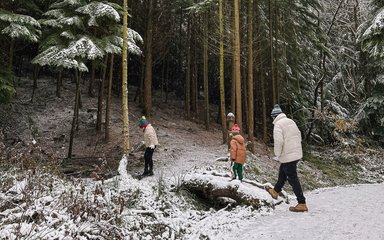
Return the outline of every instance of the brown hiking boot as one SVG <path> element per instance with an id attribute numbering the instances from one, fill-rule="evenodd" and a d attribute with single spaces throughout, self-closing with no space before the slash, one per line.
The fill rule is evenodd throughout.
<path id="1" fill-rule="evenodd" d="M 304 212 L 308 211 L 308 209 L 305 203 L 301 204 L 297 204 L 296 206 L 292 207 L 293 206 L 289 207 L 289 211 L 296 212 Z"/>
<path id="2" fill-rule="evenodd" d="M 277 199 L 279 194 L 279 193 L 274 190 L 273 188 L 267 187 L 266 189 L 273 199 Z"/>

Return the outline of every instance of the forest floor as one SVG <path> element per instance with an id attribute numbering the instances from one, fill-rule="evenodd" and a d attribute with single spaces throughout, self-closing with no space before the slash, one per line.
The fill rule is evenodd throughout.
<path id="1" fill-rule="evenodd" d="M 67 159 L 70 131 L 73 117 L 74 95 L 74 84 L 68 79 L 64 79 L 61 98 L 55 96 L 56 84 L 54 79 L 44 78 L 39 79 L 33 100 L 31 102 L 33 83 L 31 79 L 21 77 L 17 82 L 15 98 L 9 106 L 0 106 L 0 119 L 2 134 L 3 148 L 8 149 L 8 155 L 12 154 L 9 148 L 19 148 L 15 152 L 24 153 L 25 149 L 38 148 L 42 163 L 46 157 L 52 159 L 61 165 L 60 171 L 73 176 L 89 176 L 91 172 L 97 172 L 99 176 L 105 178 L 118 174 L 117 170 L 122 154 L 122 138 L 121 99 L 118 95 L 113 97 L 111 107 L 110 142 L 104 142 L 104 126 L 100 133 L 96 133 L 97 97 L 92 98 L 87 95 L 87 83 L 82 81 L 82 107 L 79 113 L 79 129 L 75 135 L 72 159 Z M 202 120 L 198 117 L 188 120 L 184 117 L 183 101 L 170 93 L 166 103 L 160 92 L 155 90 L 153 100 L 153 115 L 147 118 L 156 129 L 160 145 L 156 150 L 154 156 L 155 172 L 175 175 L 198 168 L 213 169 L 219 168 L 229 172 L 229 163 L 215 160 L 227 156 L 227 145 L 222 143 L 222 135 L 219 124 L 215 123 L 210 124 L 210 130 L 206 130 Z M 330 186 L 344 185 L 354 183 L 384 182 L 384 153 L 383 149 L 362 144 L 340 144 L 339 146 L 323 147 L 307 146 L 304 160 L 299 164 L 299 173 L 306 190 Z M 274 150 L 269 146 L 261 142 L 255 142 L 255 154 L 248 154 L 247 163 L 245 168 L 246 178 L 252 179 L 262 182 L 275 182 L 277 175 L 278 163 L 272 160 Z M 141 108 L 133 101 L 136 88 L 132 87 L 129 91 L 130 147 L 134 149 L 142 140 L 142 133 L 138 125 L 138 120 L 141 115 Z M 143 172 L 143 151 L 137 151 L 130 154 L 127 170 L 131 174 Z M 217 106 L 212 106 L 212 120 L 217 118 Z M 196 152 L 200 153 L 197 159 Z"/>

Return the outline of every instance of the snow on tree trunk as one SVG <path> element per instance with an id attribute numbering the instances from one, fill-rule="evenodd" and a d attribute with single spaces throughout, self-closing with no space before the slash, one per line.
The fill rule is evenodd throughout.
<path id="1" fill-rule="evenodd" d="M 270 196 L 264 189 L 248 183 L 244 182 L 240 182 L 239 180 L 229 181 L 229 178 L 225 178 L 222 176 L 217 176 L 211 175 L 215 173 L 201 174 L 196 174 L 187 174 L 183 182 L 182 186 L 198 196 L 211 201 L 216 201 L 220 198 L 226 197 L 235 200 L 238 204 L 251 206 L 257 209 L 263 206 L 273 206 L 274 202 Z M 264 186 L 261 183 L 260 186 Z"/>

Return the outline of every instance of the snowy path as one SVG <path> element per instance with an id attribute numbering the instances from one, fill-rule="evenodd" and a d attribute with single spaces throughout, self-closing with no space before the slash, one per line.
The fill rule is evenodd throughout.
<path id="1" fill-rule="evenodd" d="M 262 240 L 266 239 L 281 240 L 340 240 L 384 240 L 384 184 L 375 184 L 371 185 L 358 185 L 317 190 L 306 194 L 309 209 L 309 213 L 292 213 L 287 210 L 288 206 L 285 204 L 278 206 L 273 215 L 261 217 L 257 221 L 246 222 L 230 233 L 223 234 L 215 239 L 238 239 L 239 235 L 243 239 L 255 239 Z"/>

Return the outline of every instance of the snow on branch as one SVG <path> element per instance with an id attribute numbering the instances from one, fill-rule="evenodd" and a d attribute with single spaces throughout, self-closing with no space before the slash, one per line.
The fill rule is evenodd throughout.
<path id="1" fill-rule="evenodd" d="M 76 41 L 72 41 L 66 49 L 63 49 L 63 53 L 67 55 L 70 58 L 83 57 L 81 58 L 89 59 L 94 60 L 92 59 L 100 58 L 104 56 L 104 51 L 97 46 L 89 37 L 85 36 L 82 37 L 82 38 Z"/>
<path id="2" fill-rule="evenodd" d="M 26 26 L 20 25 L 16 23 L 11 23 L 10 25 L 2 30 L 1 33 L 5 34 L 13 38 L 25 39 L 33 42 L 37 42 L 39 37 L 39 36 L 32 31 L 28 28 Z M 40 33 L 40 31 L 36 30 L 37 33 Z"/>
<path id="3" fill-rule="evenodd" d="M 1 9 L 0 10 L 0 20 L 3 21 L 11 23 L 15 23 L 28 25 L 40 28 L 40 25 L 38 21 L 32 17 L 25 15 L 20 14 L 10 13 Z"/>
<path id="4" fill-rule="evenodd" d="M 117 22 L 119 22 L 120 18 L 119 14 L 113 7 L 106 4 L 99 2 L 95 1 L 83 6 L 76 9 L 76 12 L 82 13 L 88 15 L 92 18 L 94 18 L 94 23 L 96 23 L 96 18 L 99 18 L 104 17 L 112 19 Z M 96 26 L 94 25 L 89 25 L 92 26 Z"/>

